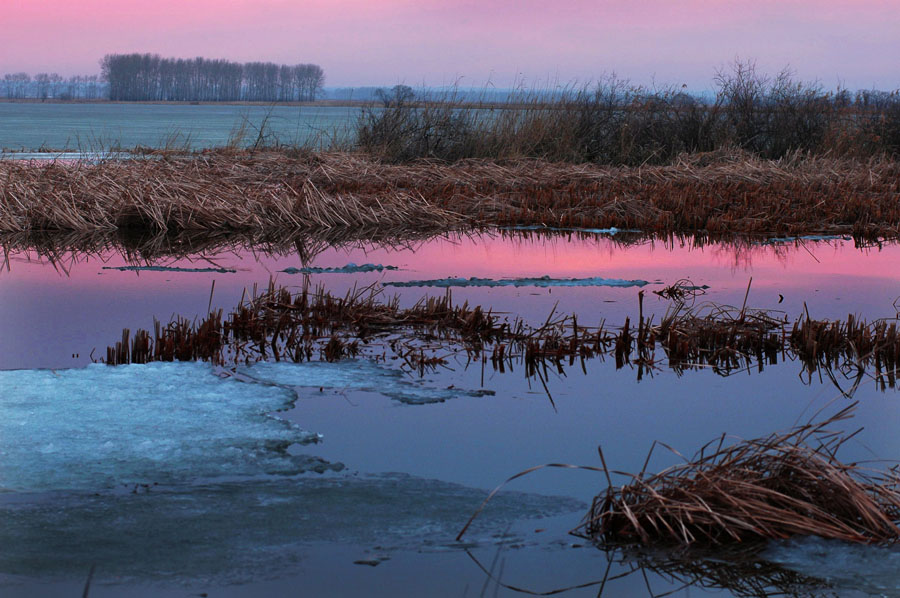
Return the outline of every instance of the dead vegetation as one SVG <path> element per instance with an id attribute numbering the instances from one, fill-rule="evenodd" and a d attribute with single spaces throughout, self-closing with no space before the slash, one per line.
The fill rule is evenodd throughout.
<path id="1" fill-rule="evenodd" d="M 122 340 L 107 349 L 106 363 L 111 365 L 157 361 L 185 361 L 200 360 L 222 365 L 229 363 L 249 363 L 265 360 L 302 362 L 317 359 L 332 361 L 357 355 L 361 346 L 375 337 L 405 330 L 421 337 L 445 340 L 466 339 L 473 347 L 502 335 L 502 328 L 491 314 L 483 312 L 480 307 L 454 306 L 450 294 L 440 298 L 425 298 L 411 308 L 401 309 L 397 300 L 381 301 L 371 289 L 354 290 L 341 297 L 336 297 L 320 288 L 311 292 L 307 287 L 295 295 L 285 288 L 271 286 L 260 294 L 257 289 L 223 320 L 222 310 L 214 311 L 197 324 L 178 317 L 165 326 L 155 321 L 153 335 L 139 328 L 132 338 L 129 330 L 123 331 Z M 420 355 L 394 340 L 392 346 L 395 352 L 408 352 L 413 361 Z"/>
<path id="2" fill-rule="evenodd" d="M 851 417 L 854 403 L 822 422 L 805 424 L 783 433 L 726 444 L 724 435 L 701 448 L 693 458 L 659 473 L 628 475 L 632 481 L 618 488 L 610 482 L 608 490 L 596 498 L 581 532 L 602 545 L 639 544 L 654 546 L 708 546 L 787 538 L 797 535 L 811 535 L 857 543 L 886 543 L 900 540 L 900 476 L 895 468 L 882 472 L 870 471 L 852 463 L 842 463 L 835 457 L 840 446 L 854 435 L 830 431 L 828 427 Z"/>
<path id="3" fill-rule="evenodd" d="M 84 233 L 129 230 L 144 234 L 210 231 L 266 236 L 307 231 L 367 231 L 378 234 L 529 225 L 637 229 L 647 232 L 697 231 L 709 234 L 760 233 L 796 234 L 812 232 L 893 236 L 900 234 L 900 162 L 882 158 L 863 160 L 794 154 L 779 160 L 763 160 L 736 149 L 710 154 L 688 155 L 667 166 L 622 167 L 553 163 L 537 160 L 464 160 L 453 163 L 423 161 L 393 165 L 360 154 L 295 152 L 209 152 L 201 155 L 152 157 L 125 161 L 31 163 L 0 160 L 0 232 L 73 231 Z"/>
<path id="4" fill-rule="evenodd" d="M 586 372 L 588 360 L 611 358 L 617 369 L 631 368 L 640 379 L 666 366 L 679 374 L 693 370 L 710 370 L 724 376 L 789 361 L 798 361 L 811 382 L 813 373 L 825 373 L 840 389 L 839 375 L 853 380 L 853 387 L 841 391 L 850 397 L 864 376 L 871 377 L 882 390 L 895 387 L 900 369 L 900 337 L 897 333 L 897 319 L 867 323 L 850 316 L 846 321 L 828 322 L 802 317 L 793 324 L 766 311 L 707 303 L 688 306 L 686 300 L 703 291 L 682 282 L 664 291 L 678 297 L 658 323 L 643 314 L 644 292 L 639 292 L 638 315 L 619 326 L 587 325 L 576 315 L 558 315 L 552 311 L 542 325 L 534 325 L 479 306 L 455 305 L 450 292 L 438 297 L 425 297 L 412 307 L 401 308 L 397 297 L 386 299 L 374 288 L 355 289 L 338 298 L 322 288 L 311 290 L 306 285 L 298 292 L 275 286 L 254 290 L 227 316 L 219 309 L 196 323 L 179 317 L 164 325 L 155 321 L 153 332 L 124 330 L 122 340 L 107 349 L 105 362 L 112 364 L 198 359 L 222 365 L 268 360 L 301 362 L 316 359 L 331 361 L 359 355 L 386 359 L 388 354 L 418 373 L 446 364 L 450 356 L 467 366 L 478 365 L 502 372 L 519 369 L 545 386 L 553 371 L 561 375 L 576 365 Z"/>

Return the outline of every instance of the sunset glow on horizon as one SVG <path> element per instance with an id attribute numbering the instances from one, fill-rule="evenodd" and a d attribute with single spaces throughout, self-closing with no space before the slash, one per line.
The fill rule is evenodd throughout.
<path id="1" fill-rule="evenodd" d="M 552 4 L 530 0 L 471 1 L 401 0 L 313 0 L 301 2 L 286 0 L 158 0 L 114 1 L 6 0 L 0 13 L 0 72 L 58 72 L 64 76 L 99 73 L 98 61 L 106 53 L 149 52 L 164 56 L 222 58 L 238 61 L 313 62 L 325 68 L 327 86 L 388 85 L 401 82 L 412 85 L 513 86 L 541 87 L 594 80 L 612 71 L 637 83 L 683 84 L 694 90 L 711 89 L 714 72 L 738 57 L 756 60 L 761 71 L 773 73 L 789 65 L 802 80 L 818 80 L 826 87 L 895 89 L 900 86 L 900 3 L 894 0 L 811 0 L 742 2 L 697 0 L 624 2 L 567 0 Z"/>

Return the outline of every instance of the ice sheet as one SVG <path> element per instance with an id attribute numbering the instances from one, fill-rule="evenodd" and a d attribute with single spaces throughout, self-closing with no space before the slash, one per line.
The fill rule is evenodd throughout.
<path id="1" fill-rule="evenodd" d="M 532 277 L 501 279 L 480 278 L 476 277 L 466 278 L 450 278 L 427 280 L 397 281 L 384 282 L 383 286 L 404 287 L 438 287 L 442 288 L 451 287 L 521 287 L 525 286 L 544 287 L 598 287 L 602 286 L 615 287 L 642 287 L 651 283 L 644 280 L 630 280 L 598 277 L 580 278 L 554 278 L 547 275 L 540 277 Z"/>
<path id="2" fill-rule="evenodd" d="M 289 407 L 296 397 L 289 390 L 217 377 L 210 365 L 195 363 L 159 363 L 112 367 L 96 364 L 81 369 L 0 371 L 0 489 L 17 490 L 91 489 L 138 483 L 168 483 L 201 477 L 269 473 L 293 473 L 310 467 L 309 459 L 288 455 L 285 450 L 290 444 L 314 442 L 318 436 L 267 413 Z"/>
<path id="3" fill-rule="evenodd" d="M 300 387 L 357 390 L 377 392 L 401 402 L 409 404 L 431 404 L 466 396 L 479 396 L 492 395 L 494 391 L 456 388 L 440 388 L 428 385 L 426 380 L 411 377 L 397 370 L 382 366 L 368 360 L 345 360 L 338 362 L 275 363 L 265 362 L 238 368 L 239 373 L 260 381 L 291 387 Z"/>
<path id="4" fill-rule="evenodd" d="M 763 558 L 804 575 L 821 579 L 838 589 L 852 590 L 861 595 L 900 597 L 900 551 L 896 548 L 853 544 L 814 537 L 802 537 L 785 541 L 772 543 L 763 554 Z"/>
<path id="5" fill-rule="evenodd" d="M 289 267 L 279 271 L 289 274 L 315 274 L 330 273 L 347 274 L 352 273 L 381 272 L 387 270 L 398 270 L 397 266 L 367 263 L 361 265 L 351 262 L 341 267 L 305 267 L 301 268 Z"/>
<path id="6" fill-rule="evenodd" d="M 305 551 L 315 543 L 328 542 L 372 548 L 388 554 L 396 550 L 443 550 L 455 546 L 454 537 L 487 494 L 485 490 L 400 474 L 371 476 L 302 477 L 241 481 L 175 488 L 153 488 L 146 492 L 72 495 L 46 502 L 34 497 L 11 504 L 0 500 L 0 573 L 26 576 L 82 578 L 93 563 L 97 565 L 100 580 L 115 578 L 119 584 L 129 578 L 236 583 L 275 576 L 287 569 L 295 570 Z M 494 543 L 518 520 L 585 511 L 587 506 L 573 499 L 503 491 L 492 500 L 464 538 L 468 544 Z"/>

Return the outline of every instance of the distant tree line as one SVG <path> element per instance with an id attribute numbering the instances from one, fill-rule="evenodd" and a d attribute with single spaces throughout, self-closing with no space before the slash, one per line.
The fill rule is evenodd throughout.
<path id="1" fill-rule="evenodd" d="M 109 84 L 109 100 L 126 101 L 257 101 L 274 102 L 314 100 L 321 91 L 324 83 L 324 72 L 320 66 L 313 64 L 281 65 L 267 62 L 238 63 L 220 59 L 212 60 L 200 57 L 191 59 L 162 58 L 157 54 L 108 54 L 101 60 L 101 77 Z"/>
<path id="2" fill-rule="evenodd" d="M 0 97 L 8 99 L 59 99 L 63 100 L 80 99 L 96 99 L 106 96 L 106 87 L 98 75 L 83 76 L 79 75 L 65 78 L 56 73 L 38 73 L 33 77 L 27 73 L 19 72 L 4 75 L 0 80 Z"/>

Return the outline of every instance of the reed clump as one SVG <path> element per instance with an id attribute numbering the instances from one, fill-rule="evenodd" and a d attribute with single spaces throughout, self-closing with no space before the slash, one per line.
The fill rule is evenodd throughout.
<path id="1" fill-rule="evenodd" d="M 869 323 L 850 314 L 845 321 L 825 321 L 813 320 L 808 317 L 795 322 L 790 332 L 789 341 L 792 349 L 806 365 L 810 374 L 821 368 L 827 370 L 840 368 L 847 364 L 855 365 L 860 371 L 871 363 L 874 367 L 874 379 L 881 388 L 895 388 L 900 366 L 900 337 L 897 320 L 879 320 Z"/>
<path id="2" fill-rule="evenodd" d="M 806 424 L 783 433 L 726 445 L 723 437 L 704 446 L 694 457 L 654 475 L 636 474 L 622 487 L 611 486 L 593 502 L 582 533 L 602 544 L 637 544 L 657 546 L 712 546 L 809 535 L 857 543 L 886 543 L 900 540 L 900 478 L 895 468 L 879 473 L 837 460 L 836 452 L 850 436 L 830 431 L 828 426 L 850 418 L 854 404 L 823 422 Z"/>

